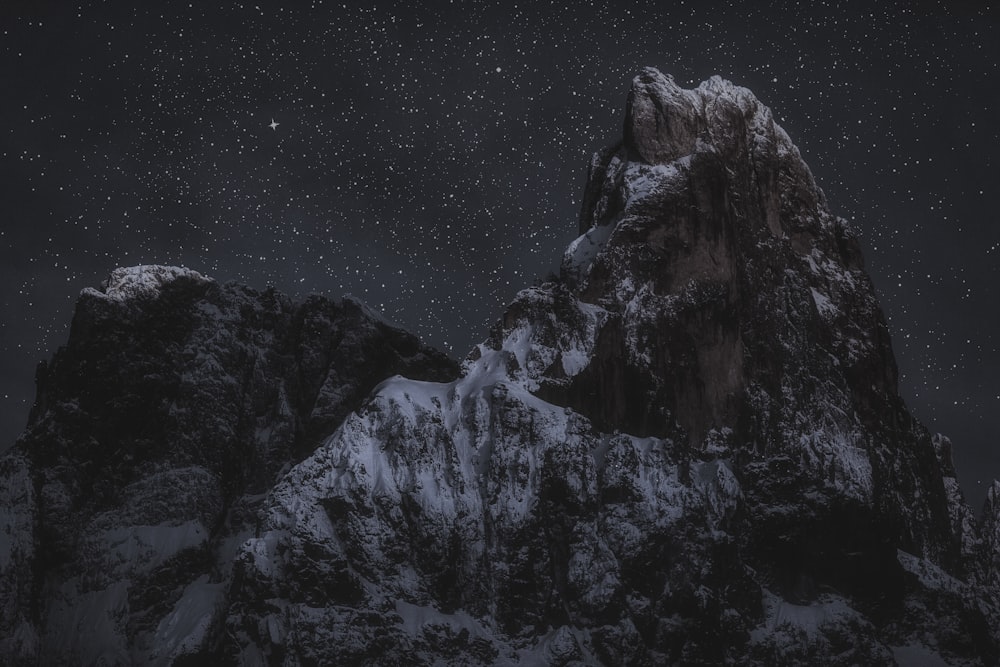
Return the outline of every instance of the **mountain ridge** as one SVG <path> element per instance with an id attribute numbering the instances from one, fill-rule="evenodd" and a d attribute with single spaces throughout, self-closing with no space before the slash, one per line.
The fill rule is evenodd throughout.
<path id="1" fill-rule="evenodd" d="M 7 533 L 20 541 L 2 546 L 0 585 L 17 602 L 2 620 L 8 654 L 55 664 L 211 661 L 228 664 L 897 664 L 920 658 L 958 665 L 989 664 L 1000 657 L 1000 486 L 994 484 L 981 520 L 965 505 L 950 459 L 950 441 L 921 427 L 901 400 L 889 334 L 854 233 L 833 214 L 798 150 L 752 93 L 717 77 L 690 91 L 649 67 L 636 76 L 627 101 L 622 140 L 591 160 L 575 241 L 566 250 L 558 279 L 521 291 L 460 368 L 348 301 L 309 299 L 297 306 L 278 294 L 216 284 L 193 271 L 161 267 L 116 270 L 102 291 L 84 290 L 67 349 L 39 371 L 39 395 L 28 432 L 3 462 Z M 103 378 L 108 390 L 91 397 L 90 384 Z"/>

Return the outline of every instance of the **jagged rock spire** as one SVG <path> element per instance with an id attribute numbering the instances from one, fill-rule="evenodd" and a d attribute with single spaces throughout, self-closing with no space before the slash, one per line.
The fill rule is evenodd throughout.
<path id="1" fill-rule="evenodd" d="M 643 161 L 649 164 L 663 164 L 692 153 L 705 122 L 701 119 L 702 101 L 693 91 L 683 89 L 676 84 L 671 76 L 663 74 L 653 68 L 646 68 L 633 81 L 626 105 L 623 136 L 625 147 Z"/>

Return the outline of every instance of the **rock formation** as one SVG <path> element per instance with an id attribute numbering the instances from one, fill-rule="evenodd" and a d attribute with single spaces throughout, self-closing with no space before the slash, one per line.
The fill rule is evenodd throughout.
<path id="1" fill-rule="evenodd" d="M 169 267 L 145 266 L 116 270 L 100 291 L 86 288 L 80 296 L 67 345 L 37 371 L 38 392 L 27 431 L 0 465 L 5 542 L 0 542 L 0 585 L 6 605 L 0 620 L 0 654 L 19 664 L 163 664 L 214 639 L 220 609 L 224 609 L 232 559 L 240 544 L 258 529 L 257 510 L 277 478 L 306 456 L 356 408 L 379 381 L 396 372 L 438 381 L 455 377 L 457 365 L 405 333 L 378 320 L 365 306 L 349 298 L 337 303 L 314 296 L 299 305 L 272 290 L 261 293 L 235 284 L 221 285 L 193 271 Z"/>
<path id="2" fill-rule="evenodd" d="M 581 665 L 996 664 L 1000 657 L 1000 487 L 991 488 L 982 520 L 964 504 L 950 459 L 950 442 L 916 423 L 900 397 L 889 335 L 853 231 L 835 216 L 788 136 L 751 92 L 716 77 L 689 91 L 654 69 L 636 76 L 628 101 L 622 142 L 593 156 L 576 239 L 565 252 L 558 280 L 522 291 L 460 369 L 350 301 L 294 304 L 276 294 L 217 284 L 190 271 L 152 267 L 116 271 L 103 292 L 84 290 L 67 347 L 39 371 L 39 393 L 27 433 L 0 464 L 5 542 L 0 542 L 0 590 L 12 601 L 0 618 L 7 654 L 51 664 L 148 664 Z"/>

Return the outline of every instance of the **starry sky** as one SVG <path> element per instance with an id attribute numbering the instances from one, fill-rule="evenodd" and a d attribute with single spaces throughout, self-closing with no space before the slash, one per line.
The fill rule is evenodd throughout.
<path id="1" fill-rule="evenodd" d="M 689 88 L 715 73 L 752 89 L 796 142 L 838 214 L 856 227 L 890 324 L 906 402 L 927 427 L 952 436 L 961 482 L 974 506 L 981 505 L 985 484 L 1000 474 L 1000 225 L 998 220 L 1000 72 L 997 7 L 988 2 L 808 2 L 742 3 L 701 0 L 646 2 L 399 2 L 189 3 L 59 2 L 5 0 L 0 8 L 0 305 L 0 448 L 11 444 L 24 425 L 33 397 L 34 366 L 64 342 L 78 291 L 99 284 L 115 266 L 155 263 L 184 265 L 215 277 L 293 293 L 354 294 L 429 342 L 461 358 L 486 332 L 515 292 L 556 269 L 563 249 L 573 236 L 588 156 L 619 137 L 629 80 L 645 65 L 656 66 Z"/>

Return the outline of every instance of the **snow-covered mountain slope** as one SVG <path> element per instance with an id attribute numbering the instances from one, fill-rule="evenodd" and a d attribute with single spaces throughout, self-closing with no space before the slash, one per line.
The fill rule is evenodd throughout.
<path id="1" fill-rule="evenodd" d="M 648 68 L 632 84 L 621 143 L 595 155 L 590 167 L 577 238 L 566 251 L 558 280 L 522 291 L 459 369 L 351 305 L 312 301 L 300 306 L 170 268 L 119 270 L 102 293 L 84 292 L 67 350 L 41 372 L 39 397 L 28 433 L 3 463 L 6 535 L 0 560 L 0 585 L 17 603 L 1 617 L 11 650 L 55 663 L 209 661 L 215 664 L 333 665 L 996 664 L 1000 657 L 1000 489 L 991 490 L 982 520 L 964 504 L 950 460 L 950 443 L 916 423 L 897 394 L 895 364 L 885 323 L 852 231 L 833 214 L 794 145 L 751 92 L 715 78 L 690 91 Z M 89 397 L 95 381 L 129 389 Z"/>
<path id="2" fill-rule="evenodd" d="M 0 466 L 5 539 L 0 543 L 0 587 L 7 602 L 0 629 L 0 654 L 33 664 L 170 664 L 174 657 L 214 642 L 224 610 L 233 556 L 241 543 L 255 532 L 257 508 L 276 479 L 309 453 L 387 376 L 397 373 L 438 380 L 454 377 L 458 365 L 406 334 L 372 318 L 363 305 L 350 300 L 334 302 L 314 296 L 299 304 L 271 290 L 260 293 L 235 284 L 221 285 L 193 271 L 172 267 L 146 266 L 115 270 L 101 290 L 87 289 L 81 294 L 67 345 L 38 370 L 38 394 L 26 433 Z"/>

